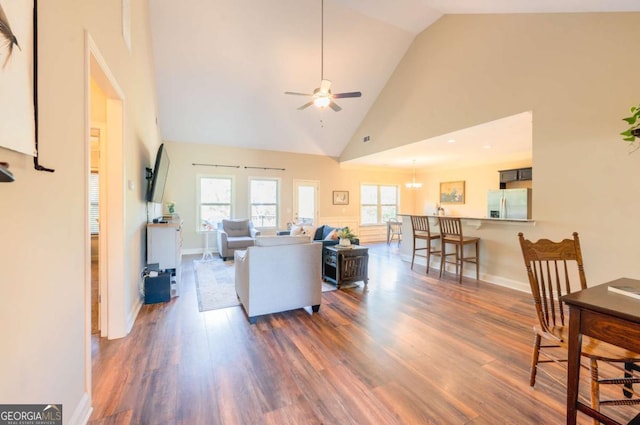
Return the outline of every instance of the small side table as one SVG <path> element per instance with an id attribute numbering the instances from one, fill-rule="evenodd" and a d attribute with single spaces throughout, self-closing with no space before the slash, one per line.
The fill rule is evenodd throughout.
<path id="1" fill-rule="evenodd" d="M 368 282 L 368 248 L 356 245 L 352 245 L 349 247 L 341 247 L 337 245 L 323 247 L 323 257 L 322 255 L 323 264 L 322 268 L 323 280 L 335 283 L 338 289 L 341 285 L 350 282 L 363 281 L 366 286 Z"/>
<path id="2" fill-rule="evenodd" d="M 209 234 L 213 232 L 209 231 L 203 231 L 204 237 L 204 244 L 203 255 L 201 261 L 211 261 L 214 259 L 213 254 L 209 246 Z"/>

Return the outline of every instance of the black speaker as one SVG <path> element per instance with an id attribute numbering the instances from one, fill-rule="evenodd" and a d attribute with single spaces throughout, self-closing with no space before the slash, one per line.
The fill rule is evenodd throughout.
<path id="1" fill-rule="evenodd" d="M 171 275 L 170 273 L 159 273 L 157 277 L 148 276 L 145 278 L 144 291 L 145 304 L 151 304 L 170 301 L 171 295 L 170 281 Z"/>

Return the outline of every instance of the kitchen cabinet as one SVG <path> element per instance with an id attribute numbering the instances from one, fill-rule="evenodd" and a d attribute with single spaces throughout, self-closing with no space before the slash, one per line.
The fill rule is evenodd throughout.
<path id="1" fill-rule="evenodd" d="M 500 189 L 506 189 L 506 183 L 520 181 L 532 180 L 532 167 L 528 167 L 526 168 L 503 170 L 499 170 L 500 176 Z"/>
<path id="2" fill-rule="evenodd" d="M 516 169 L 512 170 L 503 170 L 499 171 L 500 175 L 500 183 L 504 183 L 518 180 L 518 171 L 519 170 Z"/>

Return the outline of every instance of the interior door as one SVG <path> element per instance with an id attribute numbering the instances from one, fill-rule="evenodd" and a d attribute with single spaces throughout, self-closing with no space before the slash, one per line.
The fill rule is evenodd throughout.
<path id="1" fill-rule="evenodd" d="M 294 180 L 293 218 L 294 222 L 300 224 L 312 224 L 317 225 L 318 221 L 318 192 L 319 182 L 317 181 L 305 180 Z"/>

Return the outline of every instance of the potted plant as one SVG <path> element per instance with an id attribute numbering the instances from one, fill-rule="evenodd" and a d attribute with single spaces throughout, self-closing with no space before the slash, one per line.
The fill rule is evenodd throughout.
<path id="1" fill-rule="evenodd" d="M 350 246 L 353 238 L 354 240 L 357 236 L 350 230 L 348 226 L 346 226 L 339 231 L 338 230 L 337 235 L 339 239 L 339 245 L 344 246 Z"/>
<path id="2" fill-rule="evenodd" d="M 631 116 L 622 119 L 630 126 L 627 130 L 619 134 L 623 135 L 623 140 L 629 142 L 633 145 L 636 141 L 636 138 L 640 138 L 640 105 L 630 107 Z"/>

